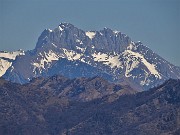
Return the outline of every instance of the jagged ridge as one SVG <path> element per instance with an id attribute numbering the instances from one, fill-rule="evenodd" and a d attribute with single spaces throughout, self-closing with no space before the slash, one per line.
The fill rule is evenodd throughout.
<path id="1" fill-rule="evenodd" d="M 82 30 L 77 28 L 73 25 L 68 23 L 61 23 L 58 27 L 53 30 L 47 29 L 44 30 L 39 38 L 34 50 L 25 52 L 25 55 L 21 56 L 18 56 L 11 66 L 6 72 L 3 77 L 14 82 L 22 83 L 26 83 L 30 80 L 35 77 L 42 76 L 48 76 L 50 72 L 51 68 L 55 69 L 54 64 L 61 60 L 63 57 L 69 61 L 76 61 L 75 64 L 78 65 L 82 65 L 85 67 L 73 66 L 82 69 L 88 69 L 91 65 L 91 69 L 94 76 L 99 75 L 103 78 L 103 74 L 107 74 L 109 76 L 109 80 L 118 83 L 124 80 L 129 82 L 132 86 L 136 86 L 137 88 L 146 90 L 159 84 L 170 78 L 180 78 L 180 68 L 173 65 L 168 62 L 156 54 L 151 50 L 140 42 L 135 42 L 131 40 L 128 36 L 118 31 L 114 31 L 108 28 L 98 31 L 90 31 L 86 32 Z M 69 68 L 65 65 L 68 63 L 64 63 L 63 68 L 57 68 L 57 73 L 63 73 L 64 69 L 69 69 L 69 73 L 64 73 L 68 77 L 74 78 L 73 77 L 84 76 L 83 71 L 79 71 L 79 69 L 76 69 L 81 73 L 77 75 L 70 73 L 76 71 L 75 69 Z M 99 71 L 102 73 L 97 72 L 95 71 Z"/>

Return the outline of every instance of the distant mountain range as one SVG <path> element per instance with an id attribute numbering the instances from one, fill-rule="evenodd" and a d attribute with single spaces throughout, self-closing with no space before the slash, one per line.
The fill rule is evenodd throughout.
<path id="1" fill-rule="evenodd" d="M 34 78 L 39 77 L 46 77 L 58 74 L 62 75 L 69 78 L 86 77 L 91 77 L 98 76 L 103 78 L 111 82 L 118 83 L 124 83 L 128 84 L 133 88 L 137 90 L 146 90 L 153 87 L 163 83 L 166 79 L 172 78 L 176 79 L 180 78 L 180 68 L 171 64 L 155 53 L 150 49 L 142 43 L 140 41 L 136 42 L 132 41 L 130 37 L 118 31 L 115 31 L 108 28 L 98 31 L 88 31 L 86 32 L 80 29 L 69 23 L 61 23 L 58 27 L 53 30 L 47 29 L 44 30 L 38 39 L 35 49 L 28 51 L 23 52 L 22 50 L 15 52 L 10 53 L 8 52 L 0 52 L 0 76 L 10 81 L 19 83 L 23 84 L 28 82 Z"/>
<path id="2" fill-rule="evenodd" d="M 98 77 L 69 79 L 62 76 L 53 76 L 48 78 L 39 77 L 30 81 L 30 83 L 22 85 L 9 82 L 3 79 L 0 79 L 0 134 L 5 135 L 52 135 L 120 135 L 163 135 L 167 134 L 176 135 L 180 135 L 180 80 L 175 80 L 171 79 L 159 86 L 148 91 L 140 92 L 137 93 L 129 86 L 110 83 L 103 79 Z"/>

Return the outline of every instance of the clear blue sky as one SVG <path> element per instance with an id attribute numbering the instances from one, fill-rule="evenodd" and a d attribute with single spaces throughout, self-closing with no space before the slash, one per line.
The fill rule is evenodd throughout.
<path id="1" fill-rule="evenodd" d="M 86 30 L 99 30 L 107 27 L 118 30 L 128 35 L 135 41 L 141 41 L 155 52 L 177 66 L 180 66 L 180 0 L 0 0 L 0 50 L 9 50 L 7 51 L 17 50 L 20 48 L 24 50 L 30 50 L 34 48 L 38 38 L 42 31 L 46 28 L 54 29 L 61 22 L 69 22 L 73 24 L 77 27 Z"/>

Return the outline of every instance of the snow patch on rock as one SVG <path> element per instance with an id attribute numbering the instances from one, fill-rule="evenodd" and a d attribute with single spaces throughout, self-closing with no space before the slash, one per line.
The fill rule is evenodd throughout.
<path id="1" fill-rule="evenodd" d="M 89 31 L 85 33 L 87 37 L 88 36 L 91 40 L 95 37 L 96 33 L 94 32 Z"/>
<path id="2" fill-rule="evenodd" d="M 101 62 L 106 65 L 110 66 L 112 68 L 116 68 L 114 67 L 120 68 L 121 66 L 121 62 L 119 60 L 119 55 L 115 56 L 111 55 L 108 55 L 104 53 L 98 52 L 97 54 L 97 52 L 93 54 L 92 55 L 94 59 L 94 61 Z"/>
<path id="3" fill-rule="evenodd" d="M 6 70 L 12 65 L 12 62 L 8 62 L 7 60 L 4 60 L 0 58 L 0 77 L 5 74 Z"/>
<path id="4" fill-rule="evenodd" d="M 154 75 L 156 77 L 160 79 L 161 79 L 161 75 L 159 73 L 156 69 L 154 64 L 149 63 L 144 57 L 144 56 L 136 52 L 134 52 L 130 50 L 127 50 L 123 53 L 126 54 L 127 54 L 136 58 L 139 58 L 144 65 L 146 66 L 150 73 Z M 137 66 L 137 62 L 133 61 L 134 66 L 132 67 L 136 67 Z M 128 69 L 126 74 L 130 71 Z"/>
<path id="5" fill-rule="evenodd" d="M 80 49 L 83 54 L 85 52 L 85 48 L 80 47 L 76 46 L 76 47 L 79 51 Z"/>
<path id="6" fill-rule="evenodd" d="M 13 52 L 8 52 L 4 51 L 0 52 L 0 58 L 7 58 L 13 60 L 17 59 L 16 58 L 16 56 L 20 55 L 24 55 L 24 51 L 20 50 Z"/>
<path id="7" fill-rule="evenodd" d="M 11 52 L 1 51 L 0 54 L 0 77 L 4 75 L 5 74 L 7 69 L 12 65 L 12 61 L 14 61 L 15 60 L 17 56 L 21 55 L 25 55 L 24 52 L 25 51 L 19 50 L 17 51 Z"/>
<path id="8" fill-rule="evenodd" d="M 58 26 L 59 30 L 62 31 L 65 29 L 60 26 Z"/>
<path id="9" fill-rule="evenodd" d="M 51 49 L 48 53 L 44 52 L 44 56 L 41 54 L 40 53 L 41 58 L 39 59 L 37 58 L 38 61 L 37 61 L 31 64 L 33 65 L 37 68 L 42 69 L 40 68 L 45 69 L 45 65 L 49 64 L 47 63 L 52 63 L 52 61 L 57 61 L 59 58 L 60 57 L 56 54 L 55 54 Z"/>
<path id="10" fill-rule="evenodd" d="M 83 54 L 77 53 L 76 52 L 72 50 L 68 50 L 64 48 L 61 49 L 65 52 L 64 53 L 65 58 L 69 59 L 67 60 L 71 60 L 71 61 L 80 59 Z"/>

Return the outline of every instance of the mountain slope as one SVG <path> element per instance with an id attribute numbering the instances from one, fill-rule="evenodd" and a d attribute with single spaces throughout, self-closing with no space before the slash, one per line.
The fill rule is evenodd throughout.
<path id="1" fill-rule="evenodd" d="M 55 71 L 53 74 L 63 73 L 63 69 L 64 68 L 55 68 L 55 64 L 63 58 L 68 60 L 69 62 L 63 63 L 65 65 L 70 62 L 74 63 L 85 63 L 80 65 L 84 65 L 77 67 L 86 70 L 90 68 L 93 75 L 100 75 L 102 78 L 104 74 L 109 76 L 109 81 L 118 82 L 125 80 L 131 83 L 137 87 L 146 90 L 157 85 L 162 83 L 166 80 L 170 78 L 174 78 L 175 79 L 180 78 L 180 68 L 173 65 L 168 62 L 156 54 L 151 50 L 140 42 L 135 42 L 131 40 L 128 36 L 120 32 L 112 30 L 108 28 L 98 31 L 90 31 L 86 32 L 82 30 L 77 28 L 73 25 L 68 23 L 61 23 L 58 27 L 53 30 L 47 29 L 44 30 L 38 39 L 38 41 L 34 50 L 25 52 L 25 55 L 17 57 L 17 58 L 13 63 L 11 67 L 7 70 L 3 77 L 11 81 L 21 83 L 26 83 L 30 80 L 35 77 L 44 76 L 50 76 L 52 69 Z M 67 77 L 75 77 L 84 76 L 84 74 L 78 75 L 70 73 L 80 70 L 73 68 L 69 68 L 68 73 L 64 73 Z M 98 70 L 97 74 L 94 73 Z"/>
<path id="2" fill-rule="evenodd" d="M 133 94 L 139 92 L 139 91 L 133 89 L 129 86 L 126 84 L 118 84 L 110 83 L 106 80 L 102 78 L 98 77 L 85 78 L 81 78 L 69 79 L 65 77 L 56 75 L 48 78 L 40 78 L 34 79 L 24 86 L 25 89 L 29 88 L 28 89 L 28 91 L 33 91 L 35 88 L 37 92 L 38 91 L 47 91 L 52 93 L 60 98 L 65 98 L 71 101 L 90 101 L 96 99 L 101 98 L 105 96 L 110 95 L 118 97 L 124 94 Z"/>
<path id="3" fill-rule="evenodd" d="M 55 76 L 47 79 L 41 78 L 33 79 L 29 84 L 21 85 L 5 81 L 4 79 L 0 79 L 0 121 L 0 134 L 4 134 L 8 135 L 13 134 L 25 134 L 29 135 L 36 134 L 47 134 L 51 135 L 55 134 L 66 135 L 85 135 L 83 134 L 92 135 L 98 135 L 102 134 L 107 135 L 111 134 L 115 135 L 119 134 L 126 135 L 132 134 L 137 135 L 156 135 L 171 134 L 178 135 L 180 132 L 180 114 L 179 116 L 180 108 L 180 80 L 171 80 L 167 81 L 162 85 L 149 91 L 142 92 L 136 93 L 138 94 L 125 95 L 118 97 L 114 95 L 105 95 L 101 98 L 92 98 L 92 100 L 80 100 L 83 98 L 77 98 L 76 93 L 73 97 L 69 92 L 78 92 L 77 90 L 81 87 L 85 87 L 85 91 L 92 91 L 94 89 L 99 90 L 106 85 L 107 89 L 102 89 L 104 92 L 111 91 L 114 85 L 115 84 L 109 84 L 105 80 L 98 78 L 82 78 L 70 80 L 61 76 Z M 97 81 L 101 82 L 102 86 L 95 85 Z M 59 94 L 60 90 L 64 90 L 64 95 Z M 120 87 L 115 90 L 119 90 Z M 70 96 L 72 98 L 66 98 Z"/>
<path id="4" fill-rule="evenodd" d="M 0 54 L 0 77 L 5 74 L 6 70 L 12 65 L 12 63 L 16 58 L 16 57 L 20 55 L 24 55 L 24 51 L 21 50 L 17 50 L 19 51 L 11 52 L 1 51 Z"/>
<path id="5" fill-rule="evenodd" d="M 70 129 L 66 131 L 66 134 L 78 134 L 80 135 L 84 133 L 88 135 L 92 134 L 96 135 L 103 134 L 113 134 L 115 135 L 120 134 L 127 135 L 131 134 L 138 135 L 148 135 L 171 134 L 176 134 L 176 135 L 180 133 L 180 128 L 179 119 L 180 121 L 179 113 L 180 107 L 179 109 L 180 101 L 180 80 L 169 80 L 164 84 L 159 87 L 147 92 L 137 93 L 139 94 L 129 96 L 121 97 L 116 101 L 110 104 L 99 107 L 98 111 L 88 118 Z"/>

